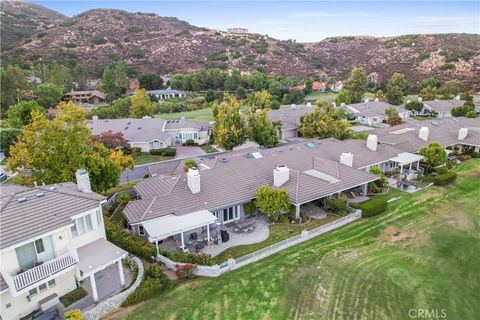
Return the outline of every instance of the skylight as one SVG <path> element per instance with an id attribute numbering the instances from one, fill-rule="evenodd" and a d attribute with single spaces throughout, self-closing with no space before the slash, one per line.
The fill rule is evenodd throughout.
<path id="1" fill-rule="evenodd" d="M 255 159 L 261 159 L 264 157 L 258 152 L 253 152 L 252 155 Z"/>
<path id="2" fill-rule="evenodd" d="M 340 182 L 340 180 L 332 176 L 314 169 L 311 169 L 303 171 L 303 173 L 308 175 L 325 181 L 331 183 L 331 184 Z"/>

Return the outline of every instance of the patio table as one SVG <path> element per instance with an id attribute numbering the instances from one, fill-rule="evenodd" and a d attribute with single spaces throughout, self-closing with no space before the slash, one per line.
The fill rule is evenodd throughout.
<path id="1" fill-rule="evenodd" d="M 235 227 L 241 230 L 254 226 L 257 223 L 253 220 L 246 220 L 238 222 L 235 223 Z"/>

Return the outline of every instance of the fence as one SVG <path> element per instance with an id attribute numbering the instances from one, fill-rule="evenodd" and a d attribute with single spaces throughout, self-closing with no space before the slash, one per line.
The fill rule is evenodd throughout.
<path id="1" fill-rule="evenodd" d="M 302 233 L 289 238 L 236 259 L 230 259 L 220 264 L 221 265 L 207 266 L 199 265 L 195 271 L 196 276 L 216 277 L 226 272 L 237 269 L 270 256 L 278 252 L 300 243 L 311 239 L 327 232 L 334 230 L 360 218 L 362 211 L 357 209 L 352 213 L 346 216 L 316 228 L 308 231 L 302 231 Z M 176 265 L 184 265 L 187 263 L 175 262 L 161 255 L 157 255 L 157 261 L 163 262 L 170 270 L 175 270 Z"/>
<path id="2" fill-rule="evenodd" d="M 125 190 L 117 192 L 110 197 L 103 205 L 106 208 L 110 210 L 114 205 L 116 202 L 116 197 L 120 194 L 124 193 L 128 194 L 133 198 L 137 196 L 137 194 L 134 189 L 128 189 L 126 190 Z"/>

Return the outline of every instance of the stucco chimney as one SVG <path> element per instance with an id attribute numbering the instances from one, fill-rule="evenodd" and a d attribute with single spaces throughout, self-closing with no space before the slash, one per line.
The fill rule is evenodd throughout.
<path id="1" fill-rule="evenodd" d="M 98 120 L 98 116 L 97 115 L 93 115 L 92 118 L 93 121 L 97 121 Z"/>
<path id="2" fill-rule="evenodd" d="M 290 171 L 288 167 L 282 165 L 280 166 L 276 166 L 276 168 L 274 170 L 274 180 L 273 184 L 275 187 L 279 187 L 281 186 L 289 180 L 289 171 Z"/>
<path id="3" fill-rule="evenodd" d="M 311 108 L 312 106 L 312 105 L 309 101 L 306 105 L 306 107 L 307 107 Z"/>
<path id="4" fill-rule="evenodd" d="M 468 133 L 468 128 L 460 128 L 459 131 L 458 136 L 458 140 L 463 140 L 467 137 Z"/>
<path id="5" fill-rule="evenodd" d="M 374 100 L 375 102 L 379 102 L 379 98 L 375 98 Z"/>
<path id="6" fill-rule="evenodd" d="M 367 138 L 367 143 L 366 141 L 367 148 L 373 151 L 375 151 L 377 150 L 378 140 L 378 136 L 376 135 L 369 134 Z"/>
<path id="7" fill-rule="evenodd" d="M 84 193 L 90 193 L 92 192 L 91 187 L 91 185 L 88 172 L 84 169 L 78 169 L 75 174 L 76 176 L 77 186 L 78 190 Z"/>
<path id="8" fill-rule="evenodd" d="M 190 168 L 188 172 L 187 173 L 187 184 L 190 190 L 193 194 L 199 193 L 201 184 L 200 183 L 200 176 L 199 172 L 197 168 Z"/>
<path id="9" fill-rule="evenodd" d="M 418 99 L 418 102 L 422 102 L 423 100 L 423 98 L 422 97 L 418 97 L 417 101 Z"/>
<path id="10" fill-rule="evenodd" d="M 365 98 L 364 101 L 364 103 L 369 103 L 369 99 L 367 98 Z"/>
<path id="11" fill-rule="evenodd" d="M 347 166 L 352 167 L 353 165 L 353 154 L 350 152 L 343 152 L 340 156 L 340 163 Z"/>
<path id="12" fill-rule="evenodd" d="M 456 97 L 455 95 L 455 100 L 460 100 L 460 96 L 458 94 Z"/>
<path id="13" fill-rule="evenodd" d="M 425 141 L 428 141 L 429 132 L 429 128 L 427 127 L 421 127 L 419 131 L 419 138 Z"/>
<path id="14" fill-rule="evenodd" d="M 296 109 L 296 104 L 291 104 L 291 109 Z"/>
<path id="15" fill-rule="evenodd" d="M 341 107 L 345 107 L 346 105 L 346 104 L 342 102 L 341 105 Z"/>

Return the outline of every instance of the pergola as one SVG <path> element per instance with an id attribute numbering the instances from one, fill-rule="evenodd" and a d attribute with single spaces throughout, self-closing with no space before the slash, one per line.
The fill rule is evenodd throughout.
<path id="1" fill-rule="evenodd" d="M 397 162 L 400 166 L 400 173 L 403 173 L 403 168 L 405 165 L 409 165 L 409 170 L 412 170 L 412 165 L 413 163 L 417 163 L 416 168 L 418 168 L 419 164 L 419 162 L 425 157 L 412 153 L 404 152 L 399 154 L 395 157 L 390 159 L 390 161 Z"/>
<path id="2" fill-rule="evenodd" d="M 143 223 L 143 227 L 147 232 L 149 241 L 156 244 L 158 255 L 158 241 L 165 239 L 171 236 L 179 234 L 181 235 L 182 249 L 186 248 L 185 247 L 184 232 L 205 226 L 207 227 L 207 241 L 210 242 L 210 230 L 209 225 L 217 222 L 217 217 L 208 210 L 201 210 L 189 214 L 181 215 L 175 215 L 171 214 L 160 218 L 149 221 Z"/>

